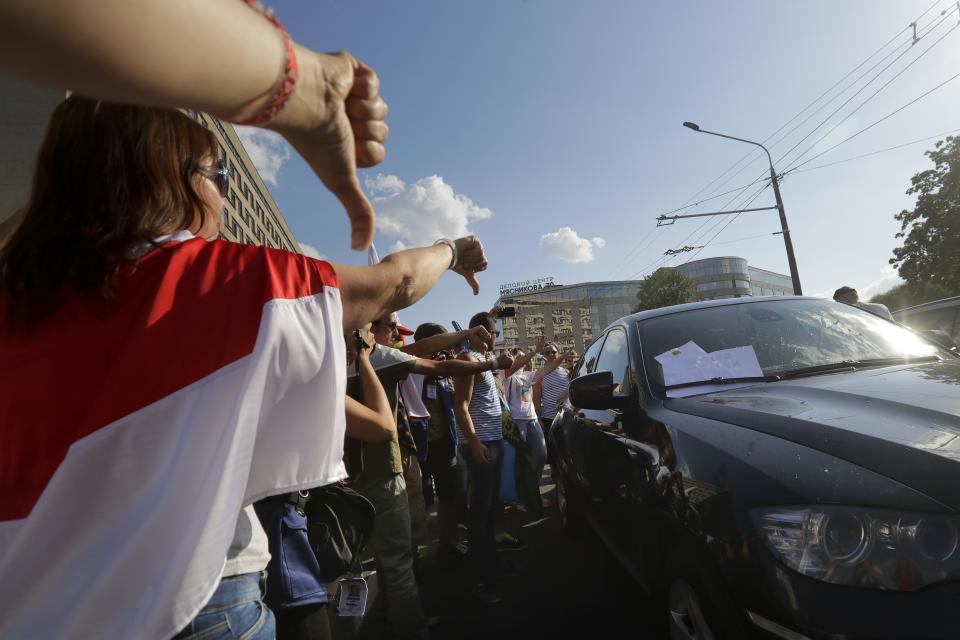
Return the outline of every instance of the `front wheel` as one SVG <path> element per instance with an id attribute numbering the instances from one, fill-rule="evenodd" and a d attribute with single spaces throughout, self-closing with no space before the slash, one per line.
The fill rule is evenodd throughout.
<path id="1" fill-rule="evenodd" d="M 668 604 L 669 610 L 669 627 L 671 640 L 715 640 L 716 637 L 705 617 L 698 595 L 692 585 L 682 578 L 673 579 L 670 587 Z"/>
<path id="2" fill-rule="evenodd" d="M 713 569 L 708 558 L 694 552 L 687 552 L 676 558 L 667 571 L 667 619 L 670 640 L 740 640 L 749 636 L 735 604 L 722 587 L 719 576 Z"/>

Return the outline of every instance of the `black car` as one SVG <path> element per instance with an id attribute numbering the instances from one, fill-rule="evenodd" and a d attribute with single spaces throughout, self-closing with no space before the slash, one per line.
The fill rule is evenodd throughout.
<path id="1" fill-rule="evenodd" d="M 930 302 L 899 310 L 892 314 L 895 320 L 925 334 L 930 338 L 939 343 L 949 347 L 955 347 L 960 341 L 960 296 Z"/>
<path id="2" fill-rule="evenodd" d="M 675 306 L 636 314 L 617 321 L 592 343 L 571 375 L 570 396 L 548 432 L 562 524 L 573 533 L 588 525 L 661 606 L 672 638 L 960 638 L 960 358 L 907 329 L 852 306 L 819 299 L 779 297 L 734 299 Z M 687 352 L 702 352 L 690 366 L 706 379 L 681 379 L 671 363 L 666 376 L 661 359 Z M 731 369 L 720 356 L 740 354 Z M 759 371 L 744 364 L 755 356 Z"/>

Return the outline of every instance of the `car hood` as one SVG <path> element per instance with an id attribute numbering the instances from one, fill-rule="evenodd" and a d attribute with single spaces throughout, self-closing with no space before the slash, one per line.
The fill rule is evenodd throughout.
<path id="1" fill-rule="evenodd" d="M 772 383 L 679 399 L 666 400 L 664 406 L 673 411 L 710 418 L 775 435 L 844 459 L 892 478 L 923 492 L 953 509 L 960 510 L 960 359 L 941 362 L 824 375 Z"/>

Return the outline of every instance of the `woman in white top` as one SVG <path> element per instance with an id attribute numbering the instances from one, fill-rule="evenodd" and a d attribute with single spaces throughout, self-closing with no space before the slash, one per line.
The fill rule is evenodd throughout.
<path id="1" fill-rule="evenodd" d="M 505 374 L 504 392 L 512 418 L 529 453 L 529 463 L 539 479 L 547 460 L 546 445 L 543 430 L 540 425 L 533 399 L 533 387 L 545 376 L 545 369 L 536 372 L 532 372 L 532 359 L 545 349 L 547 345 L 544 337 L 540 337 L 535 348 L 526 353 L 520 346 L 511 351 L 514 358 L 514 365 Z"/>

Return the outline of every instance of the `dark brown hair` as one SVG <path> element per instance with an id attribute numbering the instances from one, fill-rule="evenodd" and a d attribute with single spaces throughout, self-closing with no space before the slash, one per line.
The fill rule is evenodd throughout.
<path id="1" fill-rule="evenodd" d="M 190 227 L 198 215 L 203 223 L 204 206 L 191 181 L 201 161 L 219 155 L 215 137 L 201 125 L 177 110 L 114 104 L 71 95 L 53 111 L 37 157 L 31 194 L 15 232 L 0 252 L 0 293 L 6 298 L 8 327 L 25 325 L 54 309 L 57 293 L 70 286 L 83 293 L 111 298 L 121 267 L 130 263 L 130 250 L 149 244 L 165 231 Z"/>
<path id="2" fill-rule="evenodd" d="M 477 326 L 482 326 L 492 332 L 492 331 L 496 330 L 496 322 L 491 313 L 486 311 L 479 312 L 472 316 L 469 322 L 469 328 L 473 328 Z"/>
<path id="3" fill-rule="evenodd" d="M 418 341 L 432 336 L 446 333 L 447 331 L 442 325 L 435 323 L 431 323 L 423 323 L 418 326 L 413 335 L 414 341 Z"/>

